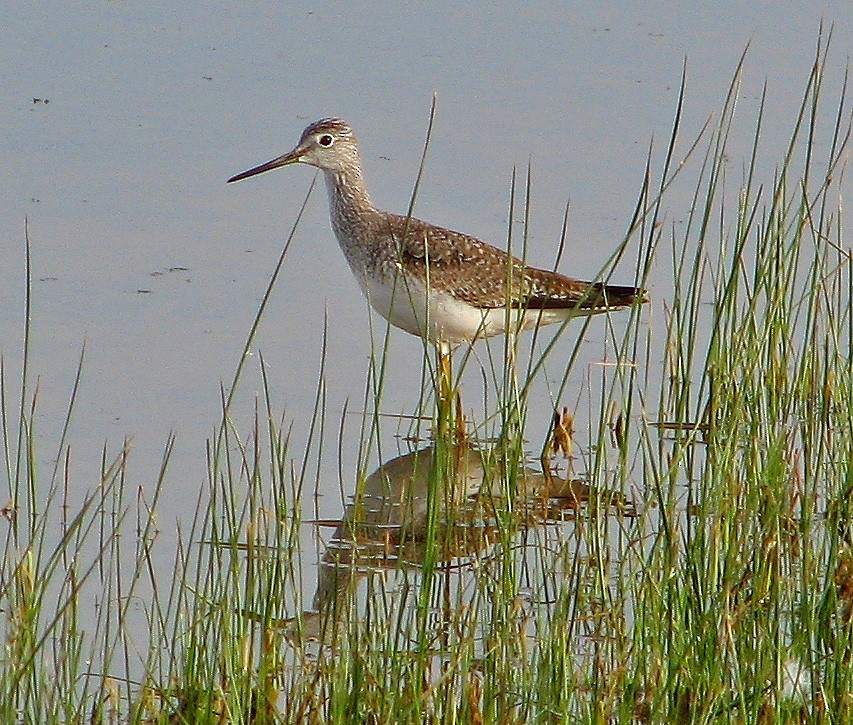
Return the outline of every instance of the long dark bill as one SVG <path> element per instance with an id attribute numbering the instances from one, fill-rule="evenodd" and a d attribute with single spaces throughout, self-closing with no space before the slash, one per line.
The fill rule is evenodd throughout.
<path id="1" fill-rule="evenodd" d="M 295 150 L 281 156 L 258 166 L 238 174 L 230 178 L 227 183 L 231 183 L 281 167 L 299 162 L 301 157 L 301 153 L 297 148 Z"/>

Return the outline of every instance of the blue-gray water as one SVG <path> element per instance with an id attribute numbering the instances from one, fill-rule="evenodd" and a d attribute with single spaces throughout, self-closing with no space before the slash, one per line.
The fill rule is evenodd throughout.
<path id="1" fill-rule="evenodd" d="M 417 172 L 432 96 L 437 93 L 437 117 L 416 214 L 504 246 L 512 168 L 534 169 L 528 262 L 547 267 L 554 259 L 566 201 L 571 200 L 568 246 L 561 270 L 575 277 L 593 276 L 624 234 L 636 201 L 651 137 L 658 169 L 672 123 L 683 62 L 688 69 L 682 152 L 709 117 L 718 113 L 743 48 L 750 43 L 737 130 L 744 145 L 732 147 L 732 191 L 737 185 L 764 81 L 769 85 L 762 145 L 773 162 L 781 157 L 812 65 L 820 20 L 836 23 L 829 83 L 836 91 L 852 41 L 848 3 L 718 4 L 700 8 L 680 3 L 576 4 L 511 3 L 489 8 L 427 10 L 419 4 L 209 4 L 96 2 L 92 3 L 4 4 L 0 10 L 0 128 L 5 192 L 0 199 L 0 336 L 10 402 L 15 400 L 23 330 L 24 225 L 27 218 L 32 247 L 33 293 L 31 372 L 39 377 L 38 457 L 51 466 L 78 356 L 86 343 L 83 379 L 71 428 L 72 485 L 82 492 L 96 485 L 103 441 L 117 452 L 124 437 L 131 436 L 130 485 L 152 488 L 167 434 L 175 430 L 178 442 L 162 497 L 159 524 L 168 537 L 176 518 L 189 518 L 205 474 L 204 443 L 219 419 L 219 382 L 229 382 L 270 273 L 312 177 L 312 169 L 291 168 L 228 187 L 226 178 L 291 148 L 308 122 L 327 115 L 342 115 L 358 129 L 372 198 L 383 208 L 405 212 Z M 341 515 L 335 443 L 342 406 L 362 397 L 370 348 L 367 308 L 328 228 L 325 192 L 320 187 L 308 206 L 255 345 L 269 363 L 274 405 L 294 422 L 295 451 L 304 441 L 316 386 L 324 313 L 329 313 L 329 441 L 321 516 Z M 401 332 L 394 332 L 384 397 L 387 412 L 414 412 L 421 343 Z M 602 325 L 592 336 L 564 404 L 574 405 L 588 367 L 601 357 Z M 668 280 L 665 268 L 652 282 L 650 324 L 660 328 Z M 688 210 L 690 186 L 667 200 L 665 222 L 678 225 Z M 235 414 L 238 426 L 248 431 L 257 375 L 250 377 Z M 354 422 L 345 437 L 343 470 L 354 473 L 358 426 Z M 532 446 L 539 447 L 552 401 L 541 391 L 542 418 L 531 422 Z M 632 266 L 628 259 L 613 281 L 631 282 Z"/>

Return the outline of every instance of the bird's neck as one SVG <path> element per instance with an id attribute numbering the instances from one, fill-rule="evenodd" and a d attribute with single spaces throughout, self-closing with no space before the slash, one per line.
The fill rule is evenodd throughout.
<path id="1" fill-rule="evenodd" d="M 391 254 L 382 234 L 378 233 L 382 226 L 383 213 L 377 210 L 371 202 L 359 168 L 349 168 L 343 171 L 325 171 L 325 177 L 329 196 L 331 223 L 338 242 L 352 270 L 363 287 L 368 284 L 373 271 L 379 263 Z"/>
<path id="2" fill-rule="evenodd" d="M 363 220 L 375 212 L 366 188 L 360 168 L 348 168 L 342 171 L 324 171 L 328 194 L 333 227 L 340 240 L 341 232 L 347 229 L 351 230 L 359 227 Z"/>

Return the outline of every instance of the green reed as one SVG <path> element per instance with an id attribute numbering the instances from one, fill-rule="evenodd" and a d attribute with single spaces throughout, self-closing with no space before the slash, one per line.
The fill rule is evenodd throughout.
<path id="1" fill-rule="evenodd" d="M 762 149 L 765 97 L 758 102 L 749 159 L 732 164 L 744 55 L 716 120 L 683 143 L 682 107 L 690 101 L 684 80 L 667 146 L 650 148 L 633 215 L 599 278 L 632 264 L 638 284 L 650 287 L 651 303 L 621 315 L 571 322 L 569 350 L 550 329 L 478 343 L 479 356 L 460 348 L 448 380 L 427 344 L 421 363 L 421 396 L 412 419 L 384 415 L 389 327 L 370 329 L 375 341 L 361 402 L 359 471 L 337 471 L 342 494 L 395 484 L 371 473 L 374 465 L 429 444 L 405 475 L 423 502 L 400 501 L 424 525 L 391 532 L 400 538 L 372 544 L 394 555 L 370 567 L 348 548 L 318 567 L 310 549 L 332 538 L 331 522 L 314 522 L 309 499 L 329 477 L 321 462 L 342 445 L 349 411 L 328 410 L 325 329 L 317 357 L 318 381 L 311 420 L 291 421 L 274 408 L 267 366 L 243 367 L 301 216 L 297 215 L 231 383 L 222 393 L 222 416 L 206 448 L 208 472 L 193 520 L 179 527 L 171 580 L 157 578 L 157 510 L 174 439 L 166 440 L 161 470 L 150 497 L 128 500 L 127 449 L 104 451 L 101 482 L 80 504 L 68 509 L 69 444 L 63 432 L 50 481 L 41 479 L 33 427 L 38 400 L 24 356 L 18 396 L 0 366 L 0 398 L 8 491 L 0 599 L 5 644 L 0 679 L 0 718 L 5 722 L 622 722 L 847 722 L 851 715 L 853 419 L 853 277 L 839 201 L 851 139 L 845 80 L 828 112 L 824 76 L 830 37 L 822 35 L 786 150 Z M 531 420 L 565 406 L 587 427 L 574 430 L 574 460 L 563 464 L 548 441 L 524 441 Z M 544 498 L 530 488 L 555 475 L 581 478 L 585 500 L 545 521 L 531 512 Z M 525 256 L 533 171 L 511 179 L 508 247 Z M 581 341 L 592 324 L 605 329 L 601 362 L 586 369 L 580 391 L 573 388 Z M 130 641 L 128 619 L 142 601 L 149 642 Z M 684 224 L 669 224 L 668 202 L 690 185 Z M 101 596 L 94 633 L 80 621 L 81 597 Z M 458 486 L 473 471 L 482 484 L 473 502 Z M 481 386 L 482 414 L 465 406 L 464 391 Z M 356 517 L 337 532 L 370 543 Z M 253 403 L 240 394 L 253 374 L 262 393 Z M 307 582 L 317 578 L 322 613 L 316 613 Z M 299 429 L 307 443 L 296 450 L 290 432 Z M 521 239 L 513 238 L 518 207 L 523 219 Z M 526 454 L 530 446 L 541 452 L 541 467 Z M 552 434 L 572 422 L 557 415 Z M 73 391 L 85 369 L 82 353 Z M 768 154 L 776 167 L 764 177 Z"/>

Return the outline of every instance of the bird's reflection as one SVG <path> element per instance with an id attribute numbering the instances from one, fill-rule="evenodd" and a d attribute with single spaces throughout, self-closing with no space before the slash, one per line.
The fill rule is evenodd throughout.
<path id="1" fill-rule="evenodd" d="M 440 453 L 432 446 L 394 458 L 381 466 L 363 481 L 337 525 L 320 564 L 313 609 L 288 622 L 287 633 L 292 640 L 325 639 L 324 631 L 329 624 L 340 623 L 353 599 L 349 594 L 357 580 L 383 571 L 422 567 L 429 551 L 433 562 L 466 561 L 493 544 L 510 511 L 513 525 L 521 528 L 567 520 L 587 504 L 593 494 L 602 504 L 615 507 L 628 516 L 633 510 L 620 493 L 593 491 L 582 481 L 542 472 L 520 465 L 510 472 L 504 458 L 493 450 L 478 450 L 467 444 L 445 447 Z"/>

